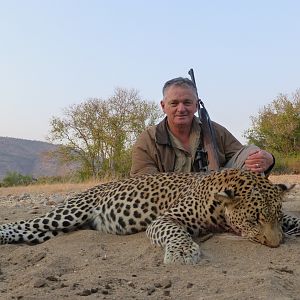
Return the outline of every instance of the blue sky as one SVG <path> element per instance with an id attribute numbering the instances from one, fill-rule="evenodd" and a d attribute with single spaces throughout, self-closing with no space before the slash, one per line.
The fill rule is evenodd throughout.
<path id="1" fill-rule="evenodd" d="M 113 94 L 116 87 L 137 89 L 144 99 L 159 102 L 161 98 L 161 88 L 164 82 L 173 77 L 186 76 L 189 69 L 193 66 L 197 82 L 199 95 L 206 105 L 212 119 L 223 125 L 244 143 L 243 132 L 251 126 L 250 116 L 257 114 L 260 108 L 269 103 L 280 93 L 292 93 L 300 87 L 300 1 L 284 0 L 221 1 L 133 0 L 120 1 L 64 0 L 42 0 L 11 1 L 0 0 L 0 136 L 5 136 L 36 140 L 45 140 L 50 128 L 49 122 L 52 116 L 60 116 L 64 108 L 92 97 L 105 98 Z"/>

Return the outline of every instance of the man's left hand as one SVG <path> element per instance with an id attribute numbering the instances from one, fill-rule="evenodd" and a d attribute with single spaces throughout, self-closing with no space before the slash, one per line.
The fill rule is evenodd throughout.
<path id="1" fill-rule="evenodd" d="M 245 166 L 247 169 L 257 173 L 262 173 L 264 172 L 273 164 L 274 160 L 273 156 L 268 152 L 264 150 L 259 150 L 249 155 L 245 162 Z"/>

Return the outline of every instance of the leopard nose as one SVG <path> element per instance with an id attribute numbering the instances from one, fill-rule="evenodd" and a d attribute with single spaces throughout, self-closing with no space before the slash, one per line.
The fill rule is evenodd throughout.
<path id="1" fill-rule="evenodd" d="M 273 240 L 271 241 L 269 240 L 265 242 L 265 246 L 266 245 L 269 247 L 274 248 L 279 247 L 280 243 L 281 243 L 281 239 L 276 239 L 278 240 Z"/>
<path id="2" fill-rule="evenodd" d="M 273 232 L 266 237 L 265 235 L 265 244 L 270 247 L 274 248 L 279 246 L 283 239 L 283 235 L 282 230 L 274 230 L 276 231 L 271 231 Z"/>

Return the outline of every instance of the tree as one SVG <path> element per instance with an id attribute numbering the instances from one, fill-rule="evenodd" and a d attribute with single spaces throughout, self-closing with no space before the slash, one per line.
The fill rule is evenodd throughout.
<path id="1" fill-rule="evenodd" d="M 80 162 L 81 172 L 86 176 L 98 177 L 102 172 L 109 172 L 115 174 L 124 174 L 128 173 L 131 162 L 131 148 L 138 135 L 148 126 L 154 124 L 162 115 L 157 104 L 140 99 L 138 91 L 117 88 L 114 95 L 105 100 L 96 98 L 88 100 L 80 104 L 76 104 L 64 109 L 64 117 L 53 117 L 50 123 L 51 128 L 49 139 L 53 142 L 58 142 L 62 145 L 57 152 L 58 156 L 64 161 Z"/>
<path id="2" fill-rule="evenodd" d="M 249 143 L 253 143 L 263 148 L 280 153 L 287 154 L 295 154 L 300 151 L 300 88 L 292 96 L 290 100 L 286 94 L 281 94 L 270 104 L 266 106 L 261 110 L 259 112 L 258 116 L 251 116 L 252 123 L 252 127 L 246 131 L 244 136 L 248 139 Z"/>

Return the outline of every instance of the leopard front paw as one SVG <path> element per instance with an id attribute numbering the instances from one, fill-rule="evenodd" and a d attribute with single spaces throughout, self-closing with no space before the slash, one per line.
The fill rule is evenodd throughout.
<path id="1" fill-rule="evenodd" d="M 166 244 L 165 250 L 164 263 L 167 264 L 173 263 L 188 264 L 195 264 L 199 262 L 201 258 L 202 254 L 200 248 L 198 244 L 194 242 L 187 244 L 180 244 L 170 242 Z"/>

